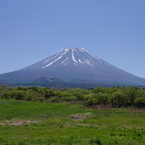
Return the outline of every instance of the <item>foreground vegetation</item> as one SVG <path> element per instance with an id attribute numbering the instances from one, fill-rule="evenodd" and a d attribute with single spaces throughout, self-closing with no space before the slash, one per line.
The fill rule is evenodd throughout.
<path id="1" fill-rule="evenodd" d="M 131 145 L 136 145 L 145 144 L 145 114 L 144 103 L 145 91 L 143 88 L 133 87 L 114 87 L 110 88 L 98 87 L 91 90 L 75 89 L 61 89 L 57 90 L 38 87 L 19 87 L 15 88 L 2 85 L 0 91 L 0 144 L 7 145 L 47 145 L 51 144 L 58 145 L 64 144 L 73 145 L 90 145 L 94 144 L 103 145 L 122 145 L 126 144 Z"/>
<path id="2" fill-rule="evenodd" d="M 47 103 L 33 102 L 13 100 L 1 100 L 0 107 L 0 143 L 8 145 L 42 145 L 57 144 L 55 145 L 64 144 L 82 144 L 86 145 L 93 144 L 106 145 L 123 144 L 121 145 L 128 144 L 133 145 L 141 144 L 145 144 L 145 116 L 144 109 L 126 108 L 96 109 L 89 108 L 84 107 L 81 103 L 70 103 L 66 102 L 58 103 Z"/>

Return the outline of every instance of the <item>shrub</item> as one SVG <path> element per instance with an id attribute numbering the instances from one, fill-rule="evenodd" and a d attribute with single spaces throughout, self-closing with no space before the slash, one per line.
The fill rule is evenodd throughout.
<path id="1" fill-rule="evenodd" d="M 79 92 L 73 92 L 73 94 L 77 99 L 78 100 L 83 100 L 84 99 L 84 95 L 82 93 L 78 91 Z"/>
<path id="2" fill-rule="evenodd" d="M 129 98 L 127 96 L 126 97 L 124 93 L 120 92 L 117 92 L 113 93 L 110 99 L 110 101 L 112 105 L 112 107 L 116 107 L 116 106 L 120 107 L 125 106 L 129 103 Z"/>
<path id="3" fill-rule="evenodd" d="M 107 105 L 109 102 L 109 94 L 103 93 L 101 92 L 97 94 L 97 98 L 98 102 L 97 100 L 98 104 L 102 105 L 100 104 Z"/>
<path id="4" fill-rule="evenodd" d="M 32 101 L 33 97 L 31 94 L 27 94 L 25 98 L 23 98 L 27 101 Z"/>
<path id="5" fill-rule="evenodd" d="M 99 86 L 93 89 L 93 93 L 95 93 L 104 92 L 104 88 Z"/>
<path id="6" fill-rule="evenodd" d="M 124 95 L 125 93 L 126 95 L 129 99 L 130 105 L 134 105 L 134 102 L 137 97 L 140 97 L 140 89 L 137 87 L 126 87 L 122 90 L 124 91 Z"/>
<path id="7" fill-rule="evenodd" d="M 87 106 L 91 106 L 95 104 L 97 104 L 98 100 L 96 98 L 96 94 L 88 94 L 90 95 L 86 95 L 85 98 L 86 102 L 84 104 Z"/>
<path id="8" fill-rule="evenodd" d="M 45 98 L 46 99 L 47 99 L 51 97 L 56 95 L 53 89 L 48 89 L 47 91 L 46 89 Z"/>
<path id="9" fill-rule="evenodd" d="M 135 104 L 138 108 L 139 107 L 145 107 L 145 97 L 138 97 L 137 99 L 136 97 Z"/>
<path id="10" fill-rule="evenodd" d="M 40 97 L 37 99 L 41 102 L 42 102 L 46 99 L 44 97 Z"/>
<path id="11" fill-rule="evenodd" d="M 68 96 L 70 97 L 62 97 L 63 100 L 68 101 L 73 101 L 77 100 L 77 97 L 73 96 Z"/>
<path id="12" fill-rule="evenodd" d="M 22 91 L 17 91 L 16 94 L 15 99 L 18 100 L 23 100 L 24 99 L 24 95 Z"/>
<path id="13" fill-rule="evenodd" d="M 10 92 L 3 92 L 2 94 L 2 98 L 5 99 L 10 99 Z"/>

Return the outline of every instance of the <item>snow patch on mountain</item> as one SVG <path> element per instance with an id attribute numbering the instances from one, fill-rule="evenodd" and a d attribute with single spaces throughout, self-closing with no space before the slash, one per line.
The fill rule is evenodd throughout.
<path id="1" fill-rule="evenodd" d="M 83 64 L 84 63 L 80 60 L 82 59 L 78 59 L 79 62 Z"/>
<path id="2" fill-rule="evenodd" d="M 87 65 L 91 67 L 93 67 L 95 64 L 95 62 L 103 63 L 105 62 L 101 59 L 92 54 L 83 48 L 66 48 L 62 50 L 52 56 L 51 56 L 46 60 L 43 62 L 43 66 L 42 69 L 46 68 L 57 62 L 57 64 L 62 65 L 67 65 L 72 64 L 76 65 L 78 64 L 83 65 Z"/>
<path id="3" fill-rule="evenodd" d="M 77 63 L 78 63 L 74 56 L 74 49 L 72 49 L 72 60 Z"/>
<path id="4" fill-rule="evenodd" d="M 68 56 L 64 61 L 61 62 L 62 64 L 66 62 L 68 60 Z"/>
<path id="5" fill-rule="evenodd" d="M 57 67 L 66 67 L 67 65 L 73 67 L 73 65 L 81 68 L 85 66 L 86 67 L 90 67 L 90 69 L 92 69 L 96 68 L 100 63 L 101 67 L 104 67 L 110 64 L 106 62 L 94 55 L 89 52 L 83 48 L 75 48 L 71 47 L 73 48 L 66 48 L 57 52 L 57 53 L 53 55 L 48 57 L 43 60 L 28 67 L 23 69 L 24 70 L 29 69 L 33 70 L 32 69 L 36 70 L 40 69 L 47 70 L 47 68 L 54 66 Z"/>
<path id="6" fill-rule="evenodd" d="M 59 56 L 58 58 L 50 63 L 43 67 L 41 68 L 45 68 L 48 67 L 54 63 L 55 62 L 62 58 L 62 56 Z"/>
<path id="7" fill-rule="evenodd" d="M 86 62 L 85 63 L 89 65 L 89 66 L 93 66 L 94 65 L 90 62 L 92 61 L 89 61 L 88 59 L 84 61 Z"/>

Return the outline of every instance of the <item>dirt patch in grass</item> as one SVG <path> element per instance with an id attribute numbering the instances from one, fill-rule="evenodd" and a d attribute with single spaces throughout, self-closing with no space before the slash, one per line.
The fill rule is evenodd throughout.
<path id="1" fill-rule="evenodd" d="M 88 117 L 92 117 L 95 116 L 91 113 L 83 113 L 81 114 L 73 114 L 69 116 L 71 118 L 69 119 L 76 120 L 82 120 Z"/>
<path id="2" fill-rule="evenodd" d="M 26 120 L 22 120 L 15 119 L 11 120 L 6 120 L 2 122 L 0 122 L 0 125 L 12 125 L 16 126 L 21 125 L 33 123 L 38 123 L 41 121 L 36 121 Z"/>

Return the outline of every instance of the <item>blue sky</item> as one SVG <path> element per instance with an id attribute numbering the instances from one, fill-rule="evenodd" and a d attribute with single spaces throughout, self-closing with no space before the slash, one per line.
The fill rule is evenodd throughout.
<path id="1" fill-rule="evenodd" d="M 145 0 L 40 0 L 1 0 L 0 3 L 0 73 L 8 72 L 20 69 L 39 61 L 51 55 L 61 49 L 68 47 L 83 47 L 95 55 L 112 64 L 135 75 L 145 78 Z"/>

